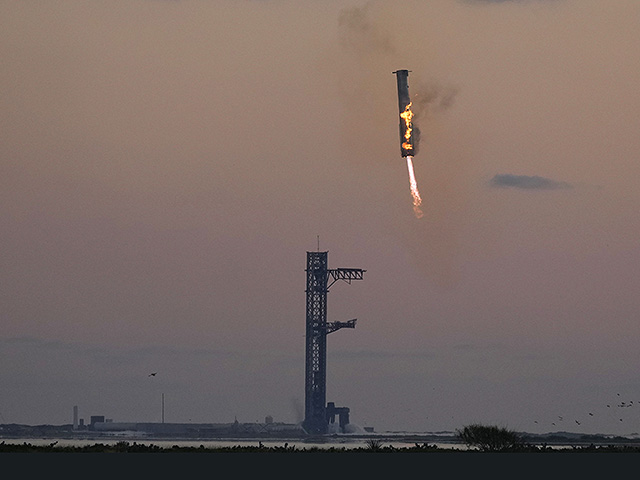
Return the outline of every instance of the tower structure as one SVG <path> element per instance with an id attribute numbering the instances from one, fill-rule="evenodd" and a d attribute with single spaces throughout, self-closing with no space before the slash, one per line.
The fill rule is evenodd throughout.
<path id="1" fill-rule="evenodd" d="M 328 432 L 328 424 L 334 417 L 336 410 L 332 402 L 328 412 L 326 398 L 326 363 L 327 359 L 326 340 L 328 334 L 343 328 L 355 328 L 356 318 L 345 322 L 327 322 L 327 295 L 330 287 L 338 280 L 342 280 L 350 284 L 354 280 L 363 280 L 364 269 L 344 268 L 328 269 L 328 252 L 316 252 L 307 252 L 306 281 L 306 330 L 305 399 L 305 417 L 303 423 L 303 427 L 308 434 L 324 434 Z M 342 407 L 343 412 L 348 409 Z"/>

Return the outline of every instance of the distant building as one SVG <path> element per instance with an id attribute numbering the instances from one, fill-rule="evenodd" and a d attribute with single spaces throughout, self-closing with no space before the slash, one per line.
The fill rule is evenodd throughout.
<path id="1" fill-rule="evenodd" d="M 91 416 L 90 419 L 89 429 L 92 430 L 93 430 L 96 423 L 105 423 L 105 417 L 103 416 Z"/>
<path id="2" fill-rule="evenodd" d="M 73 409 L 73 430 L 77 430 L 78 428 L 78 406 L 74 406 Z"/>

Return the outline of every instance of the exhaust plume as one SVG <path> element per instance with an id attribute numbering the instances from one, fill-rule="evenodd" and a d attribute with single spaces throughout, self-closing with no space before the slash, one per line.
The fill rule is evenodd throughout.
<path id="1" fill-rule="evenodd" d="M 417 218 L 421 218 L 423 215 L 421 208 L 422 201 L 417 185 L 414 172 L 412 158 L 411 156 L 406 156 L 407 164 L 410 182 L 410 188 L 411 194 L 413 198 L 413 206 L 414 212 Z"/>

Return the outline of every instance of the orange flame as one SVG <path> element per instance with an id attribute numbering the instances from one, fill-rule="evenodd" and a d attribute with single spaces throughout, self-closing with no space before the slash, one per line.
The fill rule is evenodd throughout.
<path id="1" fill-rule="evenodd" d="M 424 215 L 420 207 L 422 203 L 422 199 L 418 190 L 417 183 L 414 172 L 412 158 L 411 156 L 406 156 L 407 164 L 410 182 L 410 186 L 411 194 L 413 198 L 413 207 L 414 213 L 417 218 L 420 218 Z"/>
<path id="2" fill-rule="evenodd" d="M 406 128 L 404 136 L 406 141 L 402 143 L 402 148 L 406 150 L 412 150 L 413 148 L 412 144 L 410 143 L 412 131 L 412 119 L 414 115 L 411 109 L 412 101 L 405 107 L 405 110 L 399 115 L 405 122 Z"/>

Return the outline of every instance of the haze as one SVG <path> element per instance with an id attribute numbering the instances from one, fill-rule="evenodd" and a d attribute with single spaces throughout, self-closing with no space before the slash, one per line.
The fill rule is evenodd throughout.
<path id="1" fill-rule="evenodd" d="M 1 257 L 0 423 L 70 424 L 74 404 L 84 419 L 100 414 L 117 421 L 159 421 L 163 393 L 166 422 L 208 422 L 301 421 L 304 396 L 305 252 L 326 249 L 330 267 L 366 268 L 364 282 L 332 285 L 328 300 L 329 321 L 358 318 L 357 327 L 328 336 L 328 400 L 351 409 L 351 422 L 378 430 L 441 431 L 479 422 L 530 432 L 565 431 L 622 434 L 640 433 L 640 321 L 639 123 L 640 119 L 640 3 L 634 0 L 421 1 L 266 1 L 141 0 L 18 2 L 0 0 L 0 182 Z M 407 69 L 421 137 L 414 165 L 425 217 L 414 217 L 405 160 L 400 156 L 395 75 L 396 69 Z"/>

